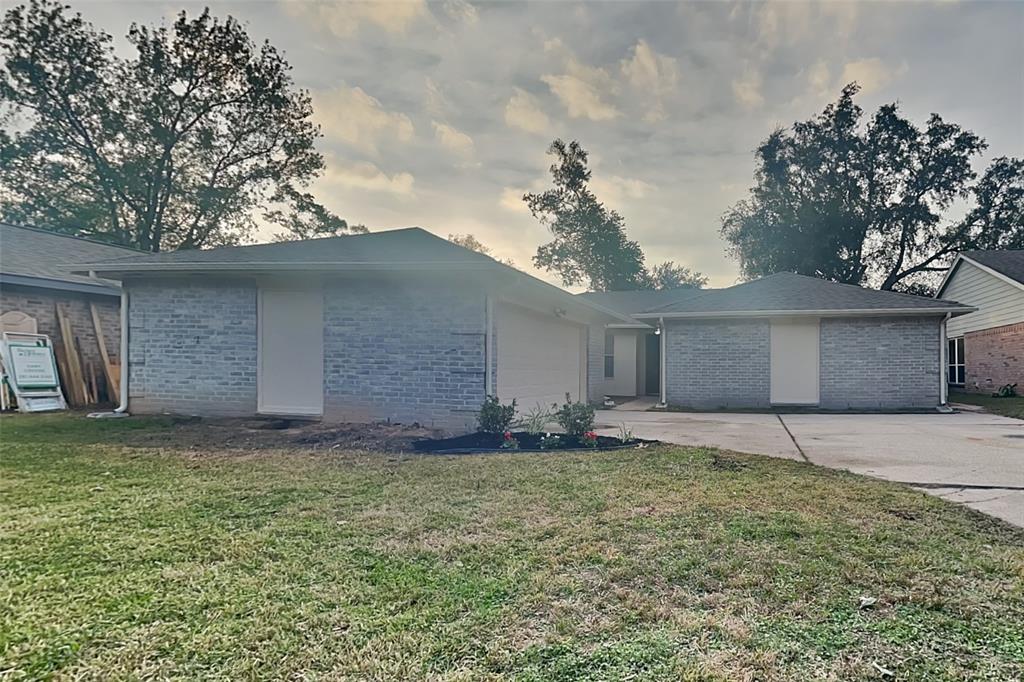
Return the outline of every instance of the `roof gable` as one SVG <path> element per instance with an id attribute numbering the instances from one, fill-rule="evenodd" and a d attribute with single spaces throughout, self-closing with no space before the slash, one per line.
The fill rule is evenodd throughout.
<path id="1" fill-rule="evenodd" d="M 960 253 L 947 272 L 935 296 L 940 297 L 958 272 L 962 263 L 968 261 L 986 273 L 999 278 L 1024 290 L 1024 250 L 990 250 L 988 251 L 969 251 Z"/>

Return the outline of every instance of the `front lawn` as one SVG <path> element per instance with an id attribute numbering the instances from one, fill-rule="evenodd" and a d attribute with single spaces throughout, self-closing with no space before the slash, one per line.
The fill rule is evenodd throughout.
<path id="1" fill-rule="evenodd" d="M 676 446 L 602 453 L 435 456 L 385 455 L 326 447 L 310 450 L 204 448 L 179 440 L 169 420 L 89 420 L 66 416 L 13 416 L 0 421 L 0 678 L 69 678 L 558 680 L 879 679 L 886 669 L 898 679 L 1020 679 L 1024 669 L 1024 531 L 906 487 L 787 461 Z M 878 600 L 871 608 L 858 608 L 861 596 Z"/>
<path id="2" fill-rule="evenodd" d="M 952 403 L 962 403 L 980 406 L 989 412 L 1000 415 L 1024 420 L 1024 396 L 1019 396 L 1008 398 L 998 398 L 988 394 L 970 393 L 957 391 L 949 393 L 948 400 Z"/>

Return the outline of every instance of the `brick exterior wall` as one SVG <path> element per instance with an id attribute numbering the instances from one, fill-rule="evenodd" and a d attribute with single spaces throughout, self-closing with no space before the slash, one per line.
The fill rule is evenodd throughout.
<path id="1" fill-rule="evenodd" d="M 694 321 L 666 320 L 666 374 L 667 402 L 672 406 L 706 409 L 765 408 L 769 406 L 770 354 L 770 335 L 768 319 L 750 320 Z"/>
<path id="2" fill-rule="evenodd" d="M 129 282 L 129 400 L 131 413 L 172 413 L 217 416 L 246 416 L 256 413 L 257 387 L 257 290 L 254 284 L 221 283 L 160 282 Z"/>
<path id="3" fill-rule="evenodd" d="M 897 318 L 883 317 L 879 318 L 825 318 L 821 319 L 820 372 L 820 407 L 824 409 L 892 409 L 933 408 L 940 404 L 940 317 L 915 317 Z"/>
<path id="4" fill-rule="evenodd" d="M 485 394 L 485 356 L 486 300 L 483 291 L 437 283 L 418 282 L 404 284 L 388 280 L 334 282 L 325 287 L 325 418 L 348 421 L 391 420 L 406 423 L 416 422 L 442 428 L 459 429 L 473 425 Z"/>
<path id="5" fill-rule="evenodd" d="M 62 343 L 62 336 L 56 319 L 55 304 L 59 303 L 70 323 L 83 359 L 95 366 L 98 382 L 105 387 L 105 376 L 89 305 L 95 304 L 99 316 L 108 355 L 112 363 L 119 363 L 120 341 L 120 297 L 4 284 L 0 290 L 0 314 L 10 311 L 19 311 L 36 318 L 39 333 L 48 335 L 56 343 Z"/>
<path id="6" fill-rule="evenodd" d="M 820 330 L 820 408 L 830 410 L 887 410 L 933 408 L 940 403 L 939 317 L 909 317 L 905 318 L 822 318 Z M 667 395 L 670 406 L 702 409 L 770 408 L 770 320 L 742 320 L 667 321 Z"/>
<path id="7" fill-rule="evenodd" d="M 965 363 L 965 390 L 990 393 L 1006 384 L 1018 383 L 1018 392 L 1024 393 L 1024 322 L 964 334 Z"/>

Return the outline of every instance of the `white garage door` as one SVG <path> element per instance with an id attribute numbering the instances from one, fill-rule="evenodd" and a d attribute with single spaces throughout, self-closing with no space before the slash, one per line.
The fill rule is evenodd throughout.
<path id="1" fill-rule="evenodd" d="M 499 304 L 496 309 L 497 343 L 497 372 L 496 393 L 503 403 L 516 398 L 521 411 L 531 409 L 538 403 L 545 406 L 564 402 L 566 392 L 575 400 L 579 400 L 583 365 L 583 339 L 581 327 L 551 316 L 547 316 L 507 304 Z"/>

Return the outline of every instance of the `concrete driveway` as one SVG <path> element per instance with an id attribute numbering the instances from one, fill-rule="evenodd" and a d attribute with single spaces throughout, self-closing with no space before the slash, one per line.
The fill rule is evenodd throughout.
<path id="1" fill-rule="evenodd" d="M 613 410 L 597 412 L 598 433 L 613 435 L 623 423 L 638 436 L 687 445 L 703 445 L 798 460 L 908 484 L 1024 527 L 1024 421 L 982 413 L 875 415 L 779 414 L 638 412 Z"/>

